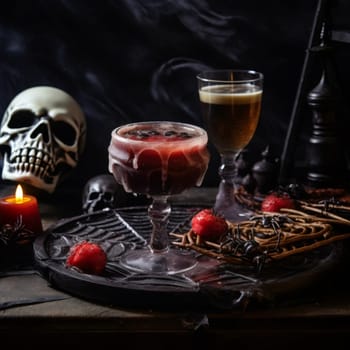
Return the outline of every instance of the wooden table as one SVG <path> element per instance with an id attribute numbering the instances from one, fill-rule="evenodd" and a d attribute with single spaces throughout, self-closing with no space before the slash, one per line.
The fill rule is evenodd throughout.
<path id="1" fill-rule="evenodd" d="M 0 312 L 0 339 L 1 349 L 6 349 L 10 346 L 28 346 L 32 348 L 65 347 L 81 345 L 83 349 L 111 345 L 119 349 L 127 344 L 130 348 L 137 347 L 196 349 L 244 348 L 269 349 L 276 348 L 293 349 L 308 346 L 312 349 L 323 348 L 348 349 L 350 338 L 350 312 L 349 263 L 346 258 L 344 263 L 321 283 L 297 295 L 291 295 L 281 301 L 252 305 L 245 309 L 223 311 L 219 310 L 200 310 L 180 309 L 175 311 L 163 310 L 135 309 L 96 304 L 90 301 L 80 299 L 51 287 L 49 282 L 32 270 L 16 276 L 16 271 L 9 275 L 0 277 L 0 303 L 4 306 Z M 48 227 L 65 213 L 67 217 L 79 210 L 76 206 L 62 208 L 59 202 L 49 200 L 41 202 L 44 226 Z M 173 200 L 176 201 L 207 202 L 209 206 L 215 197 L 216 189 L 196 189 Z M 43 302 L 25 305 L 25 301 L 35 297 L 42 297 Z M 13 188 L 3 187 L 1 195 L 7 194 Z M 4 307 L 7 300 L 9 308 Z M 76 204 L 80 200 L 70 201 Z M 18 302 L 17 306 L 10 304 Z"/>

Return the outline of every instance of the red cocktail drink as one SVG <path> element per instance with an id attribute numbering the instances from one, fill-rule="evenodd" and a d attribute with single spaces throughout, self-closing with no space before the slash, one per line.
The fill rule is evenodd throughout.
<path id="1" fill-rule="evenodd" d="M 177 194 L 191 187 L 201 185 L 208 166 L 209 154 L 206 147 L 208 139 L 205 130 L 187 123 L 163 122 L 144 122 L 125 125 L 114 130 L 109 148 L 109 170 L 126 191 L 152 196 L 159 195 L 170 195 Z"/>
<path id="2" fill-rule="evenodd" d="M 194 267 L 197 263 L 194 255 L 184 254 L 179 250 L 170 247 L 167 226 L 169 216 L 171 212 L 171 207 L 167 200 L 170 195 L 177 194 L 193 186 L 200 186 L 207 169 L 209 160 L 209 153 L 207 149 L 207 143 L 208 139 L 206 131 L 198 127 L 189 124 L 162 121 L 158 122 L 143 122 L 124 125 L 112 131 L 111 140 L 109 147 L 109 170 L 114 176 L 117 182 L 121 184 L 127 192 L 142 194 L 152 197 L 152 203 L 148 209 L 148 214 L 153 227 L 148 248 L 130 250 L 123 254 L 120 260 L 122 265 L 134 271 L 150 273 L 172 274 L 184 272 Z"/>

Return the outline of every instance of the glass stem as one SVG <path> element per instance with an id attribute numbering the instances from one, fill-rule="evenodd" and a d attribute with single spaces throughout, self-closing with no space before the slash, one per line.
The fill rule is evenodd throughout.
<path id="1" fill-rule="evenodd" d="M 235 179 L 237 174 L 237 170 L 236 165 L 235 163 L 238 152 L 231 152 L 229 153 L 221 154 L 221 165 L 219 168 L 219 174 L 222 180 L 222 182 L 229 184 L 233 186 L 235 185 Z"/>
<path id="2" fill-rule="evenodd" d="M 171 211 L 171 207 L 167 200 L 169 198 L 166 196 L 157 196 L 153 198 L 153 203 L 149 206 L 148 213 L 153 227 L 151 235 L 150 244 L 151 251 L 155 253 L 160 253 L 165 252 L 169 250 L 169 238 L 167 230 L 169 216 Z"/>
<path id="3" fill-rule="evenodd" d="M 246 211 L 242 207 L 236 200 L 237 182 L 236 184 L 237 174 L 236 159 L 238 152 L 234 152 L 236 153 L 231 153 L 222 155 L 221 158 L 222 164 L 219 169 L 219 174 L 221 177 L 221 181 L 219 185 L 218 191 L 215 202 L 214 207 L 215 212 L 223 216 L 228 220 L 233 221 L 240 221 L 246 215 Z M 251 213 L 249 211 L 249 216 Z"/>

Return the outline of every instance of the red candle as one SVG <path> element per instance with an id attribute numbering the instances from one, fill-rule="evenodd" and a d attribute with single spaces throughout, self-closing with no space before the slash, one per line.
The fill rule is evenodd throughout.
<path id="1" fill-rule="evenodd" d="M 29 231 L 35 235 L 42 233 L 43 229 L 37 201 L 35 197 L 28 195 L 23 195 L 22 187 L 18 185 L 14 196 L 10 196 L 6 197 L 0 199 L 0 227 L 7 224 L 12 226 L 12 228 L 18 228 L 20 224 L 24 230 Z"/>

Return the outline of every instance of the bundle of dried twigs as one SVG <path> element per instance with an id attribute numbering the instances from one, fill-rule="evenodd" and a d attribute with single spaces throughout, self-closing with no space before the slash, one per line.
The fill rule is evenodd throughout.
<path id="1" fill-rule="evenodd" d="M 189 248 L 201 253 L 230 263 L 243 264 L 255 264 L 261 269 L 263 264 L 287 258 L 296 254 L 306 253 L 337 241 L 350 238 L 350 230 L 344 229 L 350 225 L 350 220 L 332 212 L 330 208 L 326 209 L 318 204 L 312 204 L 305 202 L 298 202 L 298 209 L 282 209 L 280 213 L 266 213 L 258 212 L 248 220 L 238 223 L 229 223 L 229 231 L 216 242 L 203 240 L 191 230 L 184 233 L 172 233 L 175 238 L 173 243 L 181 247 Z M 350 207 L 341 205 L 341 209 L 350 211 Z"/>

